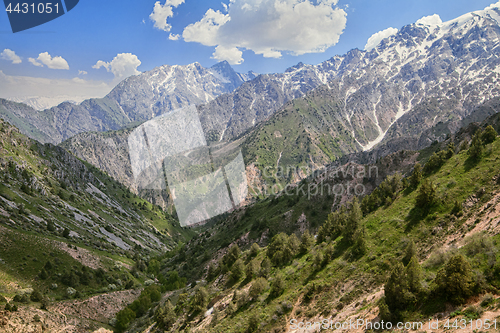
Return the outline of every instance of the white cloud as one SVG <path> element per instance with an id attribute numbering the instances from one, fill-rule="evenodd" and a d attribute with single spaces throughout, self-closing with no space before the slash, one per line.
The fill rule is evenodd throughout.
<path id="1" fill-rule="evenodd" d="M 136 68 L 141 65 L 141 62 L 136 55 L 129 53 L 121 53 L 116 56 L 111 62 L 105 62 L 100 60 L 91 68 L 98 69 L 104 67 L 108 72 L 112 72 L 117 80 L 120 80 L 132 75 L 136 75 L 141 73 Z"/>
<path id="2" fill-rule="evenodd" d="M 21 102 L 37 101 L 31 105 L 39 109 L 45 108 L 56 105 L 66 100 L 71 100 L 79 103 L 85 99 L 103 97 L 113 88 L 113 86 L 101 81 L 84 80 L 79 78 L 69 79 L 54 79 L 33 77 L 21 76 L 13 76 L 7 75 L 0 71 L 0 98 L 8 99 Z"/>
<path id="3" fill-rule="evenodd" d="M 439 15 L 437 14 L 433 14 L 435 15 L 425 16 L 423 17 L 416 22 L 416 24 L 420 24 L 424 25 L 433 26 L 439 25 L 443 23 Z"/>
<path id="4" fill-rule="evenodd" d="M 395 34 L 396 34 L 399 30 L 391 27 L 384 30 L 378 32 L 372 35 L 368 40 L 365 46 L 365 51 L 370 51 L 374 48 L 378 46 L 382 40 Z"/>
<path id="5" fill-rule="evenodd" d="M 168 38 L 170 39 L 168 40 L 172 40 L 175 41 L 180 39 L 180 35 L 178 34 L 174 34 L 170 33 Z"/>
<path id="6" fill-rule="evenodd" d="M 242 51 L 240 51 L 237 47 L 233 47 L 227 48 L 222 45 L 218 45 L 220 46 L 217 46 L 214 53 L 213 54 L 212 58 L 217 60 L 220 61 L 227 60 L 229 63 L 234 64 L 241 64 L 244 60 L 242 57 Z"/>
<path id="7" fill-rule="evenodd" d="M 12 61 L 12 64 L 18 64 L 22 63 L 22 61 L 20 57 L 12 50 L 8 49 L 4 49 L 2 53 L 0 53 L 0 58 L 4 59 L 5 60 Z"/>
<path id="8" fill-rule="evenodd" d="M 36 59 L 30 57 L 29 59 L 28 57 L 28 61 L 34 65 L 35 66 L 39 67 L 43 67 L 43 64 L 40 63 L 36 61 Z"/>
<path id="9" fill-rule="evenodd" d="M 336 44 L 346 25 L 346 13 L 343 9 L 336 7 L 338 0 L 231 0 L 228 6 L 227 14 L 209 9 L 201 20 L 186 27 L 183 32 L 183 39 L 188 42 L 197 42 L 207 46 L 217 46 L 213 57 L 220 60 L 226 60 L 233 64 L 241 63 L 242 59 L 235 50 L 247 49 L 267 57 L 280 58 L 283 52 L 289 52 L 294 55 L 300 55 L 310 53 L 324 52 L 327 48 Z M 222 55 L 228 58 L 221 59 Z"/>
<path id="10" fill-rule="evenodd" d="M 87 75 L 88 73 L 88 72 L 83 70 L 79 70 L 78 73 L 78 75 Z"/>
<path id="11" fill-rule="evenodd" d="M 28 58 L 28 61 L 34 65 L 38 67 L 43 67 L 43 64 L 44 65 L 51 69 L 60 69 L 69 70 L 69 66 L 66 60 L 60 56 L 57 56 L 53 57 L 47 52 L 42 52 L 44 53 L 40 53 L 37 59 L 32 58 Z"/>
<path id="12" fill-rule="evenodd" d="M 500 8 L 500 0 L 499 2 L 491 4 L 491 5 L 485 8 L 485 10 L 489 10 L 493 9 L 497 8 L 496 9 Z"/>
<path id="13" fill-rule="evenodd" d="M 164 5 L 161 5 L 160 1 L 156 1 L 152 12 L 149 17 L 154 23 L 154 27 L 161 30 L 168 32 L 171 30 L 172 26 L 166 22 L 167 20 L 174 15 L 173 8 L 177 7 L 185 1 L 183 0 L 166 0 Z"/>

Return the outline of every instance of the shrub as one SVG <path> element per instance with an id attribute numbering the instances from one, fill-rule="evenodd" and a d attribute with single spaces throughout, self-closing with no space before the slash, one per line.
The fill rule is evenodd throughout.
<path id="1" fill-rule="evenodd" d="M 241 255 L 241 251 L 237 244 L 236 244 L 232 246 L 229 250 L 224 256 L 222 260 L 224 265 L 225 265 L 229 268 L 239 259 Z"/>
<path id="2" fill-rule="evenodd" d="M 249 291 L 249 295 L 251 298 L 255 298 L 268 288 L 268 284 L 267 280 L 261 277 L 259 278 L 257 278 L 252 284 Z"/>
<path id="3" fill-rule="evenodd" d="M 482 310 L 480 308 L 473 305 L 471 305 L 466 308 L 466 309 L 462 311 L 462 313 L 465 317 L 469 319 L 474 320 L 478 319 L 481 315 L 482 314 Z"/>
<path id="4" fill-rule="evenodd" d="M 35 302 L 39 302 L 43 299 L 43 295 L 39 291 L 35 289 L 31 294 L 30 297 L 31 301 Z"/>
<path id="5" fill-rule="evenodd" d="M 254 313 L 249 317 L 248 322 L 248 327 L 247 331 L 250 332 L 254 332 L 259 328 L 260 322 L 259 315 L 256 313 Z"/>
<path id="6" fill-rule="evenodd" d="M 419 162 L 414 165 L 414 167 L 413 171 L 410 177 L 410 184 L 411 188 L 417 188 L 421 181 L 422 177 L 422 168 Z"/>
<path id="7" fill-rule="evenodd" d="M 487 293 L 489 294 L 484 295 L 481 301 L 480 306 L 482 307 L 486 307 L 493 303 L 495 299 L 491 293 Z"/>
<path id="8" fill-rule="evenodd" d="M 164 330 L 168 330 L 172 327 L 176 320 L 176 316 L 172 305 L 168 299 L 164 306 L 159 306 L 155 313 L 155 319 L 159 327 Z"/>
<path id="9" fill-rule="evenodd" d="M 245 272 L 245 266 L 242 260 L 240 259 L 238 259 L 232 266 L 230 274 L 230 279 L 232 282 L 236 282 L 238 281 L 244 276 Z"/>
<path id="10" fill-rule="evenodd" d="M 436 192 L 433 183 L 427 179 L 422 183 L 422 184 L 419 189 L 416 199 L 416 207 L 424 209 L 429 207 L 433 205 L 435 203 L 436 199 Z"/>
<path id="11" fill-rule="evenodd" d="M 260 251 L 260 248 L 258 244 L 257 243 L 253 243 L 250 249 L 250 250 L 249 254 L 250 258 L 256 257 Z"/>
<path id="12" fill-rule="evenodd" d="M 453 215 L 457 216 L 461 216 L 463 214 L 462 211 L 462 206 L 456 199 L 453 207 L 450 213 Z"/>
<path id="13" fill-rule="evenodd" d="M 269 259 L 269 258 L 265 257 L 261 263 L 261 267 L 259 273 L 260 276 L 264 277 L 268 277 L 270 273 L 271 269 L 271 263 Z"/>
<path id="14" fill-rule="evenodd" d="M 116 318 L 115 328 L 117 332 L 124 332 L 128 327 L 130 323 L 136 316 L 135 312 L 128 307 L 125 308 L 117 313 Z"/>
<path id="15" fill-rule="evenodd" d="M 486 128 L 483 133 L 482 131 L 481 139 L 485 145 L 493 142 L 496 138 L 498 134 L 497 133 L 494 128 L 490 125 L 486 127 Z"/>
<path id="16" fill-rule="evenodd" d="M 307 253 L 314 243 L 314 237 L 310 234 L 308 230 L 307 230 L 302 234 L 301 238 L 301 242 L 299 250 L 300 253 L 303 254 Z"/>
<path id="17" fill-rule="evenodd" d="M 271 296 L 276 297 L 277 297 L 283 293 L 285 289 L 285 283 L 283 278 L 281 274 L 277 274 L 274 279 L 271 283 L 271 290 L 270 292 Z"/>
<path id="18" fill-rule="evenodd" d="M 467 153 L 471 159 L 476 161 L 481 159 L 483 151 L 483 143 L 481 139 L 482 134 L 481 129 L 478 129 L 472 140 L 471 144 L 467 152 Z"/>
<path id="19" fill-rule="evenodd" d="M 192 310 L 197 311 L 201 311 L 205 310 L 208 304 L 208 298 L 209 296 L 207 290 L 203 287 L 199 287 L 196 291 L 191 302 L 191 306 Z"/>
<path id="20" fill-rule="evenodd" d="M 251 280 L 258 273 L 259 269 L 259 264 L 256 259 L 252 260 L 247 264 L 245 272 L 247 280 Z"/>
<path id="21" fill-rule="evenodd" d="M 411 239 L 407 246 L 405 251 L 405 255 L 402 260 L 403 263 L 406 267 L 410 261 L 412 257 L 417 257 L 417 250 L 414 242 Z"/>
<path id="22" fill-rule="evenodd" d="M 454 256 L 448 261 L 446 265 L 439 270 L 435 279 L 438 291 L 447 299 L 454 303 L 463 303 L 467 297 L 471 295 L 473 286 L 471 266 L 462 255 L 459 254 Z"/>

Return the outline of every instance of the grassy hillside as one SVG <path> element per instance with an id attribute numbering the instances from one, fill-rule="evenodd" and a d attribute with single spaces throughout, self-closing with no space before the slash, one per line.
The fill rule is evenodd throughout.
<path id="1" fill-rule="evenodd" d="M 151 277 L 147 271 L 150 265 L 150 258 L 171 249 L 191 238 L 196 232 L 181 227 L 175 219 L 164 211 L 131 193 L 128 189 L 94 167 L 79 160 L 59 147 L 48 144 L 43 145 L 20 134 L 18 129 L 4 122 L 0 121 L 0 223 L 0 304 L 5 297 L 18 306 L 39 307 L 64 299 L 77 299 L 98 294 L 138 288 Z"/>
<path id="2" fill-rule="evenodd" d="M 478 140 L 472 139 L 472 148 L 463 143 L 458 146 L 447 146 L 434 157 L 429 157 L 420 177 L 410 175 L 406 178 L 390 176 L 359 204 L 350 202 L 337 212 L 329 214 L 322 209 L 322 201 L 311 200 L 310 204 L 322 226 L 317 230 L 313 223 L 302 226 L 293 214 L 294 209 L 307 211 L 305 199 L 286 196 L 260 201 L 252 207 L 221 219 L 216 227 L 207 229 L 184 247 L 161 259 L 169 267 L 191 266 L 195 258 L 214 245 L 212 241 L 217 233 L 228 234 L 239 227 L 229 221 L 240 221 L 246 232 L 242 237 L 236 237 L 230 246 L 217 252 L 211 261 L 205 279 L 193 287 L 179 290 L 169 295 L 167 303 L 160 302 L 154 319 L 143 318 L 129 327 L 131 332 L 139 331 L 140 326 L 157 321 L 156 327 L 172 331 L 229 332 L 282 332 L 291 328 L 290 319 L 306 322 L 326 320 L 339 321 L 362 318 L 367 320 L 426 321 L 439 313 L 455 318 L 480 318 L 484 311 L 498 311 L 497 298 L 486 293 L 495 293 L 500 286 L 498 256 L 500 245 L 498 218 L 500 190 L 500 139 L 490 143 L 480 142 L 480 154 L 473 155 Z M 458 261 L 463 269 L 458 271 L 459 281 L 467 281 L 451 293 L 453 270 Z M 249 244 L 260 235 L 268 245 L 264 248 Z M 276 222 L 264 220 L 267 212 L 271 217 L 276 215 Z M 259 220 L 265 221 L 263 231 L 259 232 Z M 317 234 L 315 239 L 307 233 L 308 228 Z M 282 224 L 282 229 L 271 230 L 275 224 Z M 400 283 L 401 289 L 394 289 L 395 281 Z M 285 211 L 292 211 L 290 221 Z M 280 220 L 274 210 L 281 214 Z"/>

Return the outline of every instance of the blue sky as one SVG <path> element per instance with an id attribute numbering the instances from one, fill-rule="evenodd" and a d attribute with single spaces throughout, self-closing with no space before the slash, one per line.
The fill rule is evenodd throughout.
<path id="1" fill-rule="evenodd" d="M 0 98 L 30 96 L 74 96 L 76 100 L 91 97 L 102 97 L 118 82 L 129 75 L 150 70 L 161 65 L 185 65 L 196 61 L 207 68 L 221 60 L 228 60 L 238 72 L 254 71 L 260 73 L 282 72 L 287 68 L 300 62 L 316 64 L 354 48 L 364 49 L 368 39 L 377 32 L 390 28 L 398 29 L 423 17 L 438 14 L 443 22 L 469 12 L 482 9 L 496 1 L 490 0 L 398 0 L 215 0 L 152 0 L 80 0 L 79 4 L 71 11 L 55 20 L 29 30 L 13 34 L 5 11 L 0 14 Z"/>

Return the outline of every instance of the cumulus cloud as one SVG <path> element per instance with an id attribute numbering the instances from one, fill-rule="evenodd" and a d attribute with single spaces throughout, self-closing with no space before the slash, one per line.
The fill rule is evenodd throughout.
<path id="1" fill-rule="evenodd" d="M 167 22 L 170 17 L 173 17 L 174 14 L 172 9 L 177 7 L 185 1 L 183 0 L 166 0 L 164 5 L 161 5 L 160 1 L 156 1 L 152 12 L 149 17 L 154 23 L 154 27 L 161 30 L 168 32 L 171 30 L 172 26 Z"/>
<path id="2" fill-rule="evenodd" d="M 500 8 L 500 0 L 499 2 L 491 4 L 491 5 L 485 8 L 485 10 L 498 9 Z"/>
<path id="3" fill-rule="evenodd" d="M 141 62 L 136 55 L 129 53 L 121 53 L 116 56 L 111 62 L 107 62 L 100 60 L 91 68 L 98 69 L 104 67 L 108 72 L 112 72 L 114 74 L 115 78 L 120 80 L 132 75 L 137 75 L 141 73 L 136 68 L 141 65 Z"/>
<path id="4" fill-rule="evenodd" d="M 343 9 L 336 7 L 339 0 L 230 0 L 226 13 L 209 9 L 201 20 L 187 26 L 183 32 L 183 39 L 188 42 L 197 42 L 207 46 L 213 46 L 217 47 L 212 57 L 219 60 L 226 60 L 234 65 L 242 62 L 241 53 L 242 49 L 250 50 L 265 57 L 280 58 L 283 52 L 288 52 L 294 55 L 323 52 L 328 48 L 336 44 L 346 25 L 346 13 Z"/>
<path id="5" fill-rule="evenodd" d="M 35 59 L 30 57 L 29 59 L 28 57 L 28 61 L 35 66 L 39 67 L 43 67 L 43 64 L 42 64 L 36 61 L 38 60 Z"/>
<path id="6" fill-rule="evenodd" d="M 370 51 L 379 45 L 382 40 L 395 34 L 399 31 L 396 29 L 391 27 L 384 30 L 378 32 L 372 35 L 368 40 L 365 46 L 365 51 Z"/>
<path id="7" fill-rule="evenodd" d="M 175 41 L 180 39 L 180 35 L 178 34 L 174 34 L 170 33 L 168 38 L 170 39 L 168 40 L 172 40 Z"/>
<path id="8" fill-rule="evenodd" d="M 217 46 L 214 53 L 213 54 L 212 58 L 221 61 L 225 60 L 232 64 L 241 64 L 244 60 L 242 57 L 243 52 L 238 49 L 237 47 L 233 47 L 227 48 L 222 45 L 218 45 L 220 46 Z"/>
<path id="9" fill-rule="evenodd" d="M 22 63 L 22 61 L 20 57 L 12 50 L 8 49 L 4 49 L 2 53 L 0 53 L 0 58 L 4 59 L 12 62 L 12 64 L 18 64 Z"/>
<path id="10" fill-rule="evenodd" d="M 416 22 L 416 24 L 420 24 L 424 25 L 433 26 L 439 25 L 443 23 L 439 15 L 437 14 L 433 14 L 435 15 L 425 16 L 423 17 Z"/>
<path id="11" fill-rule="evenodd" d="M 60 56 L 57 56 L 53 57 L 47 52 L 42 52 L 44 53 L 40 53 L 37 59 L 32 58 L 28 58 L 28 61 L 34 65 L 38 67 L 43 67 L 44 65 L 51 69 L 60 69 L 69 70 L 69 66 L 66 60 Z"/>
<path id="12" fill-rule="evenodd" d="M 79 70 L 78 73 L 78 75 L 87 75 L 88 74 L 87 71 L 81 70 Z"/>

